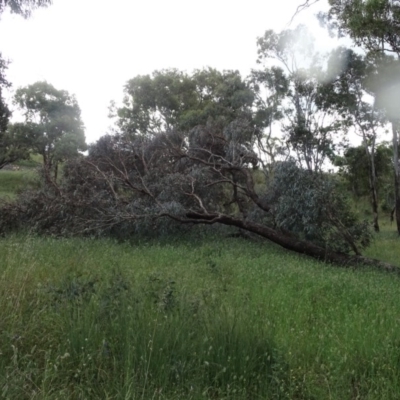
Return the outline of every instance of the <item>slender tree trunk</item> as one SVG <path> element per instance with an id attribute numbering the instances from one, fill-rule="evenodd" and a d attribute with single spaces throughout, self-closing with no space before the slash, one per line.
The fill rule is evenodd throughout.
<path id="1" fill-rule="evenodd" d="M 49 159 L 47 155 L 46 151 L 43 151 L 42 155 L 43 159 L 43 165 L 45 177 L 47 183 L 51 183 L 50 170 Z"/>
<path id="2" fill-rule="evenodd" d="M 398 135 L 399 137 L 398 130 L 398 125 L 395 121 L 391 121 L 392 126 L 393 142 L 393 154 L 394 176 L 395 202 L 395 210 L 397 229 L 399 236 L 400 234 L 400 175 L 399 160 L 398 151 L 399 146 Z"/>
<path id="3" fill-rule="evenodd" d="M 379 223 L 378 218 L 379 218 L 378 209 L 378 203 L 376 190 L 374 186 L 372 184 L 370 189 L 371 191 L 371 197 L 373 216 L 373 224 L 375 232 L 379 233 L 380 231 Z"/>
<path id="4" fill-rule="evenodd" d="M 375 233 L 380 231 L 378 219 L 378 199 L 376 185 L 376 181 L 375 158 L 375 138 L 373 138 L 371 153 L 368 148 L 368 144 L 364 136 L 364 144 L 369 166 L 369 183 L 372 209 L 373 213 L 373 222 Z"/>

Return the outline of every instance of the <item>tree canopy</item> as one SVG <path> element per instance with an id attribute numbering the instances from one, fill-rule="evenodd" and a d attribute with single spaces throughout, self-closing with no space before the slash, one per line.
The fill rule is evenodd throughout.
<path id="1" fill-rule="evenodd" d="M 346 126 L 335 109 L 324 107 L 324 102 L 328 101 L 332 94 L 325 89 L 328 71 L 324 68 L 322 55 L 314 50 L 314 40 L 306 27 L 300 26 L 292 30 L 285 30 L 279 33 L 269 30 L 265 32 L 264 36 L 258 39 L 258 62 L 263 65 L 264 69 L 257 71 L 253 71 L 253 79 L 256 85 L 255 89 L 257 93 L 260 85 L 266 88 L 274 101 L 265 110 L 266 115 L 274 115 L 275 120 L 279 120 L 286 144 L 296 156 L 299 162 L 308 169 L 317 171 L 321 169 L 327 158 L 333 158 L 336 146 L 340 141 L 340 133 L 346 130 Z M 277 62 L 276 66 L 270 66 L 271 59 Z"/>
<path id="2" fill-rule="evenodd" d="M 19 141 L 32 151 L 42 155 L 45 169 L 48 173 L 52 171 L 56 174 L 58 164 L 66 159 L 77 156 L 79 152 L 86 150 L 86 146 L 84 132 L 84 127 L 81 118 L 81 111 L 75 98 L 66 91 L 57 89 L 47 82 L 37 82 L 24 88 L 20 88 L 16 91 L 15 98 L 16 103 L 24 113 L 25 119 L 25 123 L 16 125 L 19 131 Z"/>
<path id="3" fill-rule="evenodd" d="M 238 117 L 238 113 L 248 118 L 254 98 L 253 93 L 237 71 L 226 71 L 222 72 L 209 68 L 195 71 L 192 75 L 173 69 L 169 70 L 155 71 L 152 75 L 138 76 L 128 81 L 124 90 L 125 94 L 122 107 L 118 108 L 113 107 L 113 113 L 117 120 L 117 125 L 121 132 L 127 135 L 146 135 L 159 133 L 165 131 L 177 130 L 184 131 L 200 124 L 205 125 L 209 120 L 223 125 Z"/>
<path id="4" fill-rule="evenodd" d="M 329 0 L 330 8 L 328 12 L 320 14 L 320 19 L 332 32 L 336 32 L 340 36 L 348 35 L 353 40 L 355 44 L 363 48 L 374 61 L 375 65 L 375 73 L 372 77 L 371 83 L 375 96 L 375 106 L 383 110 L 391 124 L 393 149 L 393 160 L 395 207 L 397 229 L 400 236 L 400 169 L 398 152 L 400 137 L 400 106 L 397 100 L 400 95 L 400 2 L 396 0 Z M 307 0 L 299 6 L 298 11 L 316 2 Z"/>

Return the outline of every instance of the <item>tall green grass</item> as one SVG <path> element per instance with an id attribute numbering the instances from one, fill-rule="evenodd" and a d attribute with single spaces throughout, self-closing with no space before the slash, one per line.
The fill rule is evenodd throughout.
<path id="1" fill-rule="evenodd" d="M 0 170 L 0 198 L 7 198 L 11 199 L 15 198 L 17 191 L 38 186 L 38 177 L 35 169 L 23 169 L 18 171 Z"/>
<path id="2" fill-rule="evenodd" d="M 398 399 L 400 391 L 400 278 L 369 270 L 359 271 L 336 268 L 287 252 L 271 244 L 231 238 L 210 237 L 158 243 L 119 244 L 109 240 L 69 239 L 56 240 L 23 236 L 13 236 L 0 240 L 0 391 L 2 398 L 19 399 L 320 399 Z M 400 255 L 397 242 L 391 258 Z"/>

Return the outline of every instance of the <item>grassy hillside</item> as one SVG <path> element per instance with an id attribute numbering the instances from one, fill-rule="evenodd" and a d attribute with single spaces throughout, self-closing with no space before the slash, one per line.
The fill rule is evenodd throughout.
<path id="1" fill-rule="evenodd" d="M 16 171 L 4 170 L 0 170 L 0 198 L 14 198 L 18 190 L 24 189 L 29 187 L 33 187 L 37 186 L 37 174 L 35 170 L 30 168 L 31 169 L 23 169 Z"/>
<path id="2" fill-rule="evenodd" d="M 109 240 L 64 239 L 60 240 L 14 236 L 0 240 L 0 389 L 4 398 L 17 399 L 316 399 L 398 399 L 400 391 L 400 278 L 372 271 L 358 271 L 335 268 L 285 251 L 271 244 L 231 238 L 210 237 L 158 243 L 118 244 Z M 380 251 L 380 256 L 398 264 L 400 259 L 399 242 L 394 232 L 386 232 L 378 247 L 370 249 L 372 257 L 379 247 L 391 252 Z"/>
<path id="3" fill-rule="evenodd" d="M 13 199 L 18 191 L 29 187 L 33 187 L 37 186 L 37 173 L 36 171 L 37 167 L 41 165 L 41 157 L 37 155 L 33 155 L 30 160 L 22 160 L 13 164 L 19 170 L 14 170 L 0 169 L 0 199 Z"/>

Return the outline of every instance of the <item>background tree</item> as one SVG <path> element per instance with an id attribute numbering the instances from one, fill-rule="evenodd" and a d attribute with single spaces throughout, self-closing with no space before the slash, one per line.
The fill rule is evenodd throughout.
<path id="1" fill-rule="evenodd" d="M 177 125 L 185 112 L 197 106 L 197 99 L 195 91 L 195 85 L 188 75 L 177 70 L 165 70 L 163 71 L 155 71 L 152 75 L 138 76 L 130 80 L 126 85 L 124 90 L 125 94 L 122 107 L 116 110 L 117 124 L 120 130 L 126 135 L 134 135 L 155 134 L 165 130 L 170 130 Z"/>
<path id="2" fill-rule="evenodd" d="M 398 155 L 400 128 L 400 106 L 397 100 L 400 96 L 400 2 L 396 0 L 370 0 L 366 1 L 356 0 L 329 0 L 330 8 L 329 12 L 321 16 L 321 20 L 325 21 L 329 28 L 338 30 L 339 35 L 348 35 L 360 46 L 375 57 L 377 65 L 377 80 L 381 82 L 375 86 L 376 103 L 385 110 L 391 125 L 392 132 L 395 206 L 397 229 L 400 235 L 400 168 Z M 298 11 L 314 2 L 308 0 L 299 7 Z M 397 58 L 386 57 L 392 55 Z"/>
<path id="3" fill-rule="evenodd" d="M 300 26 L 293 30 L 285 30 L 278 34 L 271 30 L 267 31 L 264 36 L 258 39 L 258 62 L 266 65 L 264 73 L 265 80 L 264 84 L 282 97 L 280 111 L 282 113 L 281 126 L 288 147 L 296 155 L 298 160 L 311 171 L 320 171 L 323 164 L 327 157 L 332 158 L 335 145 L 335 139 L 343 129 L 340 118 L 334 114 L 335 110 L 328 109 L 320 106 L 318 99 L 322 93 L 327 94 L 328 92 L 320 90 L 325 78 L 321 56 L 313 48 L 314 41 L 309 32 L 304 26 Z M 279 74 L 279 79 L 267 79 L 272 73 L 276 78 L 279 69 L 267 66 L 271 59 L 280 64 L 281 70 Z M 259 83 L 263 75 L 259 73 L 257 78 Z M 271 85 L 277 85 L 273 89 Z"/>
<path id="4" fill-rule="evenodd" d="M 264 70 L 252 70 L 249 80 L 252 89 L 255 95 L 255 109 L 256 107 L 255 117 L 257 123 L 263 130 L 263 134 L 259 136 L 259 145 L 264 151 L 266 158 L 263 162 L 272 171 L 275 165 L 277 155 L 284 155 L 285 151 L 285 147 L 281 138 L 274 133 L 277 122 L 281 121 L 284 117 L 283 104 L 289 89 L 289 82 L 282 68 L 276 67 L 272 67 Z"/>
<path id="5" fill-rule="evenodd" d="M 367 170 L 368 174 L 370 199 L 373 215 L 373 222 L 375 231 L 379 232 L 378 211 L 378 190 L 375 155 L 378 138 L 378 132 L 383 130 L 387 122 L 384 113 L 372 103 L 376 103 L 370 97 L 375 95 L 371 90 L 369 83 L 370 77 L 375 71 L 375 65 L 369 62 L 368 58 L 364 56 L 358 55 L 353 51 L 345 48 L 338 48 L 330 54 L 328 62 L 328 73 L 330 77 L 330 81 L 323 86 L 323 91 L 327 94 L 320 97 L 323 107 L 330 110 L 334 109 L 346 119 L 347 124 L 353 128 L 355 133 L 361 137 L 368 166 Z"/>
<path id="6" fill-rule="evenodd" d="M 79 152 L 86 150 L 84 129 L 80 114 L 80 110 L 75 98 L 66 91 L 56 89 L 50 84 L 46 82 L 38 82 L 23 88 L 17 89 L 15 96 L 15 101 L 24 113 L 25 117 L 25 123 L 19 125 L 20 134 L 18 139 L 22 142 L 33 152 L 39 154 L 43 157 L 43 161 L 46 174 L 49 178 L 51 171 L 57 178 L 57 168 L 59 163 L 69 158 L 78 156 Z"/>
<path id="7" fill-rule="evenodd" d="M 339 169 L 339 173 L 345 180 L 348 188 L 356 198 L 361 198 L 366 196 L 370 196 L 370 166 L 369 155 L 366 153 L 364 145 L 354 147 L 348 147 L 345 151 L 343 157 L 336 157 L 335 164 Z M 382 199 L 382 205 L 385 211 L 391 211 L 394 197 L 392 178 L 392 148 L 386 143 L 381 143 L 376 146 L 374 155 L 375 169 L 375 179 L 377 187 L 377 191 Z"/>
<path id="8" fill-rule="evenodd" d="M 5 166 L 18 160 L 23 159 L 28 157 L 28 152 L 26 147 L 23 142 L 20 141 L 20 131 L 17 126 L 8 123 L 11 116 L 11 112 L 2 95 L 2 89 L 7 88 L 11 86 L 5 76 L 5 71 L 7 67 L 7 63 L 2 59 L 0 53 L 0 169 L 4 168 Z"/>
<path id="9" fill-rule="evenodd" d="M 327 14 L 321 14 L 320 18 L 328 24 L 331 29 L 335 29 L 342 36 L 346 35 L 353 39 L 356 44 L 372 52 L 387 52 L 400 55 L 400 2 L 397 0 L 369 0 L 365 1 L 357 0 L 329 0 L 330 9 Z"/>
<path id="10" fill-rule="evenodd" d="M 400 107 L 398 101 L 400 94 L 400 59 L 383 53 L 371 53 L 370 57 L 375 66 L 373 72 L 369 78 L 368 84 L 375 95 L 375 107 L 383 111 L 391 126 L 392 136 L 393 162 L 392 162 L 394 174 L 394 212 L 396 216 L 397 230 L 400 235 L 400 166 L 399 159 L 400 111 Z"/>
<path id="11" fill-rule="evenodd" d="M 228 71 L 220 72 L 211 68 L 196 71 L 191 75 L 174 69 L 153 72 L 152 76 L 138 76 L 128 81 L 124 90 L 125 94 L 122 107 L 113 109 L 113 115 L 117 118 L 116 123 L 119 131 L 132 137 L 136 135 L 151 135 L 171 130 L 187 131 L 198 125 L 204 125 L 208 122 L 212 123 L 215 128 L 218 123 L 222 127 L 233 120 L 239 118 L 251 119 L 254 95 L 247 83 L 243 80 L 238 71 Z"/>
<path id="12" fill-rule="evenodd" d="M 6 162 L 7 158 L 3 155 L 7 152 L 5 148 L 5 136 L 9 120 L 11 113 L 6 103 L 2 93 L 3 88 L 9 87 L 10 85 L 5 76 L 5 71 L 8 65 L 2 57 L 0 52 L 0 168 L 8 163 Z"/>

